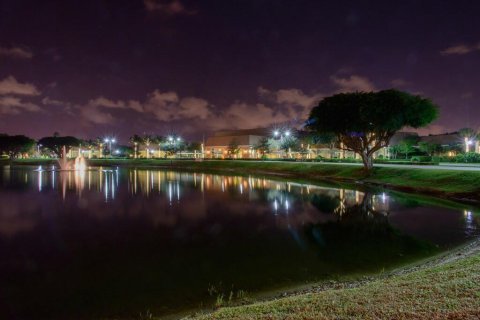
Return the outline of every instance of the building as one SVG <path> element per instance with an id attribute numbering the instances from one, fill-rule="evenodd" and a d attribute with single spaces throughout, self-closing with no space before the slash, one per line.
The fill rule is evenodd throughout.
<path id="1" fill-rule="evenodd" d="M 206 140 L 204 148 L 205 156 L 207 158 L 259 158 L 259 155 L 255 148 L 261 141 L 271 135 L 270 129 L 262 128 L 257 129 L 233 130 L 220 131 L 215 133 Z M 239 151 L 233 155 L 231 151 L 234 146 Z"/>

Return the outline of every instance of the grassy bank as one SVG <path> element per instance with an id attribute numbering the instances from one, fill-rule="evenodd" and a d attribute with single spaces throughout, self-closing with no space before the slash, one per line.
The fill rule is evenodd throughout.
<path id="1" fill-rule="evenodd" d="M 480 252 L 477 247 L 466 256 L 462 255 L 457 255 L 440 263 L 411 272 L 373 281 L 353 288 L 335 288 L 322 291 L 313 291 L 275 300 L 256 303 L 244 306 L 221 308 L 210 314 L 199 315 L 194 319 L 350 319 L 478 319 L 480 315 Z"/>
<path id="2" fill-rule="evenodd" d="M 305 179 L 312 181 L 319 180 L 333 180 L 351 182 L 360 182 L 380 185 L 403 191 L 416 192 L 455 199 L 480 200 L 480 171 L 469 171 L 430 169 L 375 167 L 369 176 L 365 175 L 362 167 L 353 165 L 342 165 L 315 163 L 305 163 L 270 161 L 203 161 L 143 159 L 131 160 L 111 159 L 88 160 L 90 166 L 114 166 L 137 167 L 158 167 L 179 170 L 192 170 L 223 173 L 240 174 L 272 175 Z M 56 163 L 52 160 L 18 160 L 13 164 L 29 164 L 34 165 Z"/>

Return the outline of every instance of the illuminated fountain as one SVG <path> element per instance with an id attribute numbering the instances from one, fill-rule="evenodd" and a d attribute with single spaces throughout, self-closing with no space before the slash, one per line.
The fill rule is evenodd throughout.
<path id="1" fill-rule="evenodd" d="M 66 148 L 64 145 L 62 148 L 62 156 L 58 161 L 59 166 L 61 171 L 69 170 L 84 171 L 87 169 L 86 165 L 86 161 L 82 154 L 81 149 L 79 149 L 78 156 L 73 160 L 69 160 L 67 159 Z"/>

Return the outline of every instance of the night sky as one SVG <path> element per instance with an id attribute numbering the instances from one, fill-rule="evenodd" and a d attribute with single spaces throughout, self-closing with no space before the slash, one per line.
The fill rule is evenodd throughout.
<path id="1" fill-rule="evenodd" d="M 441 118 L 426 130 L 434 134 L 466 127 L 478 128 L 480 122 L 480 1 L 382 1 L 222 0 L 213 1 L 165 0 L 77 0 L 0 0 L 0 132 L 26 134 L 36 138 L 58 132 L 83 138 L 112 135 L 125 142 L 132 133 L 178 134 L 194 140 L 220 129 L 263 127 L 288 121 L 304 120 L 310 109 L 324 96 L 347 91 L 368 91 L 393 87 L 432 98 L 441 108 Z"/>

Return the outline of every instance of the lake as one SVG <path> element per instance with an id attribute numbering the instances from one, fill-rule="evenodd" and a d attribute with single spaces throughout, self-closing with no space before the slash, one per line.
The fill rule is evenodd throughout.
<path id="1" fill-rule="evenodd" d="M 253 176 L 235 176 L 159 170 L 110 168 L 90 168 L 87 172 L 55 171 L 50 168 L 14 167 L 0 167 L 0 319 L 49 318 L 87 318 L 98 317 L 127 318 L 150 312 L 158 316 L 193 308 L 211 307 L 219 300 L 227 301 L 322 280 L 345 279 L 381 272 L 416 261 L 464 243 L 480 234 L 479 210 L 434 199 L 367 188 L 363 186 L 322 185 Z"/>

